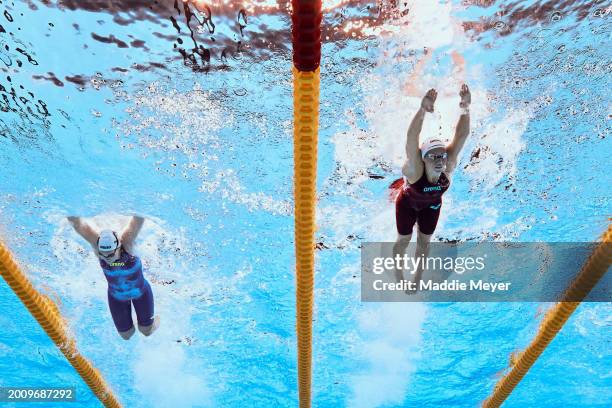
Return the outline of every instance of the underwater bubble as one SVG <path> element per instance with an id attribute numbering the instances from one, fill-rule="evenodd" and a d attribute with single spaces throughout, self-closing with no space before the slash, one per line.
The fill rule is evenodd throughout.
<path id="1" fill-rule="evenodd" d="M 609 9 L 605 9 L 599 8 L 595 10 L 594 10 L 592 14 L 593 17 L 603 17 L 607 16 L 608 13 L 609 15 Z"/>
<path id="2" fill-rule="evenodd" d="M 58 109 L 58 110 L 63 117 L 68 120 L 70 120 L 70 117 L 68 113 L 61 109 Z"/>
<path id="3" fill-rule="evenodd" d="M 243 27 L 243 28 L 247 26 L 248 22 L 247 21 L 247 15 L 245 9 L 240 9 L 238 13 L 237 20 L 238 24 Z"/>
<path id="4" fill-rule="evenodd" d="M 556 11 L 552 13 L 550 19 L 551 22 L 556 22 L 562 19 L 562 14 L 558 11 Z"/>
<path id="5" fill-rule="evenodd" d="M 238 96 L 245 96 L 247 94 L 247 90 L 244 88 L 239 88 L 234 90 L 234 94 Z"/>
<path id="6" fill-rule="evenodd" d="M 124 84 L 122 80 L 118 79 L 119 80 L 114 80 L 110 83 L 110 87 L 114 89 L 117 88 L 122 87 Z"/>
<path id="7" fill-rule="evenodd" d="M 498 31 L 503 31 L 507 28 L 507 24 L 505 22 L 501 21 L 498 21 L 494 23 L 493 28 Z"/>
<path id="8" fill-rule="evenodd" d="M 543 29 L 538 31 L 536 35 L 537 38 L 541 39 L 550 37 L 552 34 L 552 30 L 547 28 L 545 28 Z"/>

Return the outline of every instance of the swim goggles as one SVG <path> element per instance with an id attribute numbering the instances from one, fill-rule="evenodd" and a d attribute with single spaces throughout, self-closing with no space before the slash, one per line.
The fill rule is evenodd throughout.
<path id="1" fill-rule="evenodd" d="M 439 154 L 429 153 L 425 154 L 425 158 L 434 161 L 438 159 L 447 159 L 448 155 L 445 151 L 444 153 Z"/>

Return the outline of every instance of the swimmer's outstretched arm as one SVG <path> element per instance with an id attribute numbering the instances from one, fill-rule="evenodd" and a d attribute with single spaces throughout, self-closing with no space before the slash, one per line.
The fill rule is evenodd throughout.
<path id="1" fill-rule="evenodd" d="M 402 169 L 402 171 L 410 183 L 414 183 L 421 177 L 424 167 L 419 148 L 419 136 L 421 132 L 424 119 L 426 112 L 433 112 L 434 105 L 437 95 L 436 89 L 430 89 L 422 99 L 421 106 L 413 118 L 407 133 L 406 150 L 407 159 Z"/>
<path id="2" fill-rule="evenodd" d="M 80 217 L 72 216 L 67 217 L 68 220 L 79 235 L 81 235 L 91 246 L 95 248 L 97 243 L 98 236 L 98 232 L 93 228 L 85 221 Z"/>
<path id="3" fill-rule="evenodd" d="M 448 145 L 447 149 L 448 159 L 446 172 L 449 174 L 453 172 L 457 164 L 458 156 L 464 145 L 470 131 L 470 122 L 469 107 L 471 103 L 471 95 L 467 85 L 463 84 L 459 94 L 460 94 L 461 98 L 460 106 L 462 111 L 456 127 L 455 135 L 452 142 Z"/>
<path id="4" fill-rule="evenodd" d="M 123 231 L 120 238 L 122 245 L 128 252 L 131 251 L 134 242 L 137 236 L 140 231 L 145 220 L 143 217 L 137 216 L 133 216 L 128 224 Z"/>

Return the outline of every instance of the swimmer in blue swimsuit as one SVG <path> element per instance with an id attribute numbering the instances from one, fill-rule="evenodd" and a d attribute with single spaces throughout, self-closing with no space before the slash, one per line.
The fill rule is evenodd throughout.
<path id="1" fill-rule="evenodd" d="M 68 217 L 69 221 L 78 233 L 90 243 L 99 259 L 100 265 L 108 282 L 108 303 L 113 320 L 117 330 L 123 339 L 129 340 L 135 332 L 132 316 L 132 304 L 136 312 L 139 331 L 146 336 L 150 335 L 159 327 L 159 317 L 154 315 L 154 301 L 150 283 L 143 277 L 142 264 L 140 258 L 132 255 L 134 242 L 144 222 L 144 218 L 134 215 L 120 236 L 112 230 L 103 230 L 98 233 L 86 222 L 79 217 Z"/>

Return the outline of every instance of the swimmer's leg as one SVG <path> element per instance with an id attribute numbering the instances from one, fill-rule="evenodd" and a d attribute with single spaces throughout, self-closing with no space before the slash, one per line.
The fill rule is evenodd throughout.
<path id="1" fill-rule="evenodd" d="M 145 285 L 143 294 L 139 298 L 132 300 L 137 316 L 139 331 L 146 336 L 150 335 L 159 327 L 159 317 L 154 315 L 154 300 L 152 290 L 149 282 L 145 280 Z"/>
<path id="2" fill-rule="evenodd" d="M 396 241 L 393 247 L 393 255 L 394 259 L 397 255 L 403 256 L 411 240 L 412 236 L 412 234 L 402 235 L 403 234 L 398 234 Z"/>
<path id="3" fill-rule="evenodd" d="M 427 258 L 429 254 L 429 244 L 432 238 L 432 234 L 426 234 L 421 231 L 420 226 L 417 235 L 417 243 L 416 248 L 415 257 L 421 257 L 426 262 Z M 414 276 L 414 281 L 418 287 L 420 281 L 422 280 L 423 270 L 423 263 L 419 263 Z"/>
<path id="4" fill-rule="evenodd" d="M 417 219 L 417 211 L 410 207 L 409 204 L 404 196 L 400 194 L 396 200 L 395 207 L 396 205 L 396 225 L 398 236 L 393 248 L 393 255 L 394 259 L 397 255 L 403 257 L 411 240 L 414 225 Z M 395 272 L 396 281 L 400 283 L 403 279 L 403 271 L 397 268 Z"/>
<path id="5" fill-rule="evenodd" d="M 429 252 L 429 245 L 438 222 L 442 203 L 438 205 L 432 205 L 420 211 L 417 218 L 418 229 L 417 240 L 417 244 L 415 256 L 422 256 L 424 260 L 428 258 Z M 422 263 L 417 270 L 415 278 L 417 281 L 421 280 L 423 269 Z"/>
<path id="6" fill-rule="evenodd" d="M 107 294 L 109 307 L 115 326 L 121 337 L 126 340 L 129 340 L 135 331 L 131 314 L 131 301 L 120 301 L 116 299 L 108 292 Z"/>
<path id="7" fill-rule="evenodd" d="M 417 247 L 419 244 L 424 247 L 428 245 L 435 230 L 437 225 L 441 210 L 442 203 L 436 205 L 432 205 L 426 208 L 419 211 L 417 216 L 417 220 L 418 228 L 419 233 L 417 237 Z"/>
<path id="8" fill-rule="evenodd" d="M 120 331 L 118 332 L 121 337 L 125 340 L 129 340 L 132 337 L 135 332 L 135 328 L 133 325 L 132 328 L 127 331 Z"/>
<path id="9" fill-rule="evenodd" d="M 398 237 L 393 247 L 393 257 L 395 260 L 397 256 L 403 257 L 409 244 L 411 240 L 412 234 L 404 235 L 398 234 Z M 394 272 L 396 282 L 401 283 L 404 279 L 403 270 L 397 267 Z"/>
<path id="10" fill-rule="evenodd" d="M 429 246 L 433 234 L 427 234 L 423 233 L 420 229 L 418 229 L 417 236 L 417 244 L 416 255 L 418 256 L 422 255 L 425 257 L 427 257 L 429 253 Z"/>
<path id="11" fill-rule="evenodd" d="M 146 336 L 150 336 L 159 326 L 160 322 L 160 320 L 159 316 L 155 316 L 153 320 L 153 323 L 147 326 L 138 325 L 139 329 L 139 330 L 142 334 Z"/>

